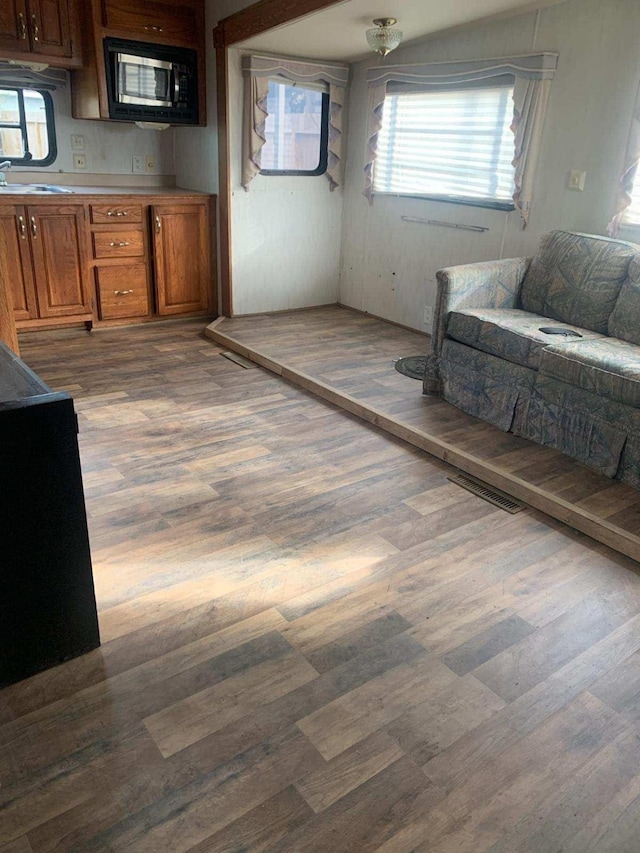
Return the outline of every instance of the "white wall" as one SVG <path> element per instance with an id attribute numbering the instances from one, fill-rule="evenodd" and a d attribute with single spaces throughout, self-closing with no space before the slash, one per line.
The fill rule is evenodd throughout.
<path id="1" fill-rule="evenodd" d="M 326 177 L 256 177 L 248 194 L 240 185 L 241 161 L 242 96 L 241 50 L 231 50 L 229 75 L 232 202 L 231 210 L 233 281 L 233 311 L 234 315 L 292 309 L 337 302 L 341 242 L 342 190 L 330 192 Z M 176 129 L 176 181 L 179 186 L 218 193 L 218 142 L 217 138 L 215 52 L 212 46 L 211 33 L 217 21 L 251 4 L 245 0 L 208 0 L 206 8 L 207 50 L 208 124 L 206 128 Z"/>
<path id="2" fill-rule="evenodd" d="M 213 47 L 212 34 L 217 22 L 252 4 L 256 0 L 205 0 L 205 27 L 207 103 L 207 127 L 179 128 L 175 130 L 176 181 L 177 186 L 218 194 L 218 155 L 215 51 Z"/>
<path id="3" fill-rule="evenodd" d="M 248 193 L 241 186 L 242 119 L 244 87 L 241 66 L 242 50 L 230 50 L 229 82 L 230 96 L 229 122 L 230 128 L 232 203 L 233 314 L 242 314 L 284 310 L 336 303 L 338 295 L 342 225 L 343 192 L 340 188 L 331 193 L 326 176 L 257 176 L 252 182 Z"/>
<path id="4" fill-rule="evenodd" d="M 31 175 L 46 172 L 74 172 L 80 176 L 95 173 L 113 176 L 118 175 L 132 176 L 132 165 L 133 155 L 154 155 L 156 162 L 155 175 L 174 175 L 174 130 L 170 129 L 161 132 L 141 129 L 132 124 L 118 122 L 75 120 L 71 115 L 70 87 L 53 91 L 54 109 L 58 155 L 54 163 L 48 167 L 19 167 L 19 172 L 27 172 Z M 84 135 L 87 169 L 79 171 L 74 169 L 70 144 L 70 134 Z"/>
<path id="5" fill-rule="evenodd" d="M 446 265 L 533 253 L 541 235 L 554 227 L 603 234 L 610 217 L 640 75 L 640 4 L 635 0 L 570 0 L 555 7 L 484 25 L 394 52 L 394 63 L 483 58 L 538 51 L 558 51 L 560 60 L 547 114 L 530 224 L 523 233 L 518 214 L 410 198 L 376 197 L 371 207 L 362 195 L 366 121 L 365 68 L 376 61 L 361 63 L 354 67 L 349 105 L 350 112 L 340 295 L 342 303 L 412 327 L 430 330 L 424 320 L 424 308 L 435 304 L 435 271 Z M 487 226 L 489 231 L 482 234 L 403 222 L 402 215 Z M 569 169 L 586 170 L 586 190 L 581 194 L 564 188 Z"/>

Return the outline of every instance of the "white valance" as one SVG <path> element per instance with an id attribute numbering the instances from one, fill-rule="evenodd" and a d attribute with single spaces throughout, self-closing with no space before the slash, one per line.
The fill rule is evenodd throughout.
<path id="1" fill-rule="evenodd" d="M 65 88 L 67 84 L 67 71 L 49 68 L 46 64 L 34 63 L 19 63 L 8 60 L 0 62 L 0 86 L 12 88 L 28 88 L 44 90 L 52 90 L 58 88 Z"/>
<path id="2" fill-rule="evenodd" d="M 619 182 L 614 205 L 613 217 L 608 227 L 608 233 L 612 236 L 617 236 L 625 212 L 632 202 L 632 193 L 640 162 L 640 86 L 637 93 L 625 155 L 622 172 Z"/>
<path id="3" fill-rule="evenodd" d="M 507 76 L 514 79 L 514 114 L 512 128 L 514 135 L 514 203 L 526 223 L 532 200 L 533 178 L 539 152 L 543 122 L 552 81 L 557 67 L 558 55 L 553 53 L 538 54 L 482 60 L 387 66 L 370 68 L 367 72 L 368 98 L 368 120 L 364 194 L 371 203 L 373 192 L 373 174 L 377 151 L 378 136 L 382 126 L 382 114 L 389 83 L 409 84 L 425 89 L 432 87 L 439 88 L 484 81 Z"/>
<path id="4" fill-rule="evenodd" d="M 349 66 L 335 63 L 328 63 L 260 55 L 247 55 L 242 57 L 242 67 L 245 80 L 242 185 L 248 191 L 251 182 L 261 169 L 261 152 L 265 142 L 265 123 L 268 115 L 267 102 L 269 80 L 279 77 L 297 84 L 315 86 L 320 85 L 329 95 L 329 125 L 327 177 L 332 191 L 341 183 L 342 157 L 342 115 L 346 100 L 346 89 L 349 79 Z"/>

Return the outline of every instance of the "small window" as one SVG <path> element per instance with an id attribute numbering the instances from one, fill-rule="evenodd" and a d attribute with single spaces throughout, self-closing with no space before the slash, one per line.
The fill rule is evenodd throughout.
<path id="1" fill-rule="evenodd" d="M 13 164 L 32 166 L 45 166 L 53 163 L 57 155 L 53 117 L 53 104 L 51 96 L 48 92 L 31 89 L 0 88 L 0 160 L 8 160 Z"/>
<path id="2" fill-rule="evenodd" d="M 262 162 L 261 175 L 322 175 L 326 172 L 328 152 L 329 95 L 319 90 L 272 81 L 269 85 L 267 109 L 268 115 L 265 126 L 266 143 L 262 149 Z"/>
<path id="3" fill-rule="evenodd" d="M 421 196 L 460 203 L 481 204 L 513 210 L 512 196 L 514 191 L 514 135 L 510 128 L 513 116 L 513 84 L 504 85 L 482 88 L 476 86 L 460 89 L 388 94 L 384 102 L 383 123 L 378 142 L 378 154 L 374 169 L 374 192 L 400 195 Z"/>

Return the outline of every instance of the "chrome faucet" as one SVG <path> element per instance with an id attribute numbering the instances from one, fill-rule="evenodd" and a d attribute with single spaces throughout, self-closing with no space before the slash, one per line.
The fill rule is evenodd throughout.
<path id="1" fill-rule="evenodd" d="M 12 165 L 11 161 L 7 160 L 0 163 L 0 187 L 7 186 L 7 183 L 5 171 L 10 169 Z"/>

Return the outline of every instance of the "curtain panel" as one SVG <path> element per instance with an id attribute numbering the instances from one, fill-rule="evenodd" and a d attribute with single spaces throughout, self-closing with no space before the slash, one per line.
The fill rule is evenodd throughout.
<path id="1" fill-rule="evenodd" d="M 625 213 L 632 201 L 632 194 L 640 160 L 640 86 L 637 93 L 625 155 L 622 174 L 619 182 L 615 200 L 614 215 L 608 226 L 608 234 L 613 237 L 617 235 Z"/>
<path id="2" fill-rule="evenodd" d="M 265 123 L 268 115 L 267 100 L 269 79 L 280 78 L 295 83 L 319 86 L 329 94 L 329 128 L 327 177 L 331 191 L 340 185 L 343 159 L 342 148 L 342 134 L 343 112 L 346 101 L 346 90 L 349 80 L 349 66 L 345 65 L 258 55 L 246 55 L 241 58 L 245 84 L 244 107 L 242 185 L 247 192 L 251 182 L 261 169 L 261 152 L 265 142 Z"/>
<path id="3" fill-rule="evenodd" d="M 558 55 L 553 53 L 530 55 L 483 60 L 374 67 L 367 70 L 368 104 L 368 120 L 365 162 L 365 195 L 372 204 L 374 170 L 385 99 L 389 84 L 409 84 L 416 89 L 460 85 L 485 81 L 490 82 L 494 78 L 508 76 L 514 78 L 514 111 L 512 127 L 514 134 L 514 175 L 515 189 L 513 200 L 526 225 L 532 201 L 533 179 L 541 143 L 543 122 L 549 96 L 551 82 L 556 72 Z"/>

